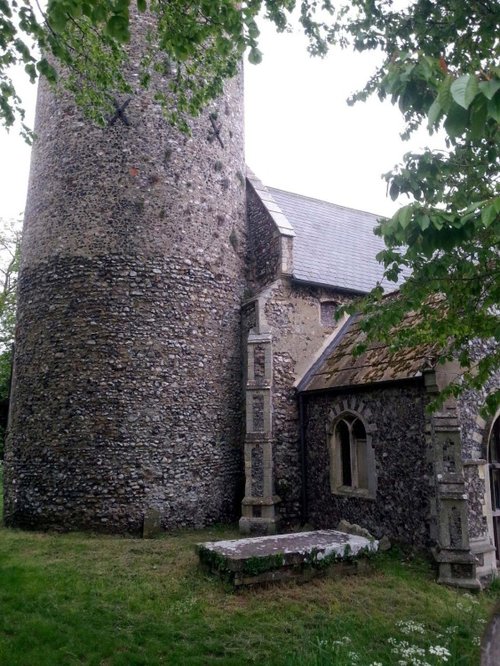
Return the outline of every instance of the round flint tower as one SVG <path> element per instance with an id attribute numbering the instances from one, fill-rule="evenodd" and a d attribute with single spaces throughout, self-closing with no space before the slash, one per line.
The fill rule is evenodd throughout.
<path id="1" fill-rule="evenodd" d="M 139 532 L 148 513 L 158 511 L 163 527 L 196 526 L 235 518 L 242 470 L 239 312 L 244 283 L 245 227 L 242 79 L 229 81 L 224 97 L 193 122 L 192 136 L 186 136 L 169 126 L 150 92 L 137 89 L 131 96 L 116 98 L 116 112 L 104 129 L 90 125 L 65 95 L 55 97 L 45 84 L 40 85 L 35 130 L 38 136 L 33 154 L 23 242 L 15 361 L 8 442 L 5 457 L 5 523 L 25 527 L 100 530 L 110 532 Z"/>

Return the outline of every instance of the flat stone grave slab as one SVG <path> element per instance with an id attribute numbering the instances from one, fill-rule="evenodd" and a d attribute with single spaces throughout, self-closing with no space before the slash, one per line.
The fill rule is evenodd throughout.
<path id="1" fill-rule="evenodd" d="M 201 563 L 212 572 L 231 582 L 236 586 L 242 586 L 291 579 L 307 580 L 334 568 L 339 573 L 356 573 L 362 565 L 366 566 L 366 556 L 376 552 L 378 548 L 378 541 L 334 530 L 319 530 L 314 531 L 201 543 L 196 546 Z"/>

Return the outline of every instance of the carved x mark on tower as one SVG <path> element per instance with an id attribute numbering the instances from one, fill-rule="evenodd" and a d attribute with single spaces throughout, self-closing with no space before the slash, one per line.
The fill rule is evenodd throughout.
<path id="1" fill-rule="evenodd" d="M 114 125 L 119 118 L 123 123 L 125 125 L 129 127 L 131 125 L 125 113 L 125 111 L 131 100 L 131 98 L 129 98 L 124 101 L 122 105 L 119 104 L 116 99 L 112 100 L 116 110 L 113 116 L 108 120 L 108 126 Z"/>
<path id="2" fill-rule="evenodd" d="M 224 148 L 224 144 L 220 135 L 220 132 L 222 128 L 222 123 L 216 124 L 216 114 L 210 114 L 209 118 L 212 126 L 212 130 L 210 131 L 208 139 L 211 144 L 216 138 L 222 148 Z"/>

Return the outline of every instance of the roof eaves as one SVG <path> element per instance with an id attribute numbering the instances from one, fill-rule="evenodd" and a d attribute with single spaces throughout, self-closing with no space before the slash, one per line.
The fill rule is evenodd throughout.
<path id="1" fill-rule="evenodd" d="M 304 279 L 299 277 L 295 274 L 292 275 L 292 280 L 305 286 L 321 287 L 323 288 L 334 289 L 339 292 L 360 296 L 366 295 L 370 291 L 363 291 L 340 286 L 336 284 L 317 281 Z"/>
<path id="2" fill-rule="evenodd" d="M 375 389 L 380 389 L 397 385 L 413 385 L 422 381 L 423 374 L 419 373 L 411 377 L 407 377 L 385 380 L 380 380 L 370 383 L 348 384 L 336 386 L 324 387 L 307 391 L 307 390 L 301 392 L 310 395 L 319 395 L 329 393 L 338 393 L 362 391 L 369 391 Z"/>

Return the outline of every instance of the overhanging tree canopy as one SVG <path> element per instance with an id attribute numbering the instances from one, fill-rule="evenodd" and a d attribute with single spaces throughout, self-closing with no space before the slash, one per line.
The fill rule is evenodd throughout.
<path id="1" fill-rule="evenodd" d="M 10 65 L 22 63 L 32 81 L 41 73 L 53 81 L 56 77 L 55 63 L 63 63 L 62 76 L 65 84 L 74 94 L 77 102 L 96 122 L 102 122 L 106 113 L 112 110 L 112 93 L 130 90 L 124 74 L 130 37 L 131 17 L 147 11 L 150 18 L 149 49 L 144 52 L 141 82 L 145 85 L 158 78 L 155 74 L 173 74 L 167 86 L 156 90 L 157 100 L 161 102 L 170 120 L 187 129 L 189 115 L 195 115 L 211 100 L 220 95 L 224 80 L 234 75 L 246 49 L 251 63 L 259 62 L 257 15 L 261 12 L 281 31 L 287 29 L 289 16 L 297 4 L 295 0 L 249 0 L 238 3 L 233 0 L 58 0 L 49 0 L 46 9 L 42 9 L 38 0 L 0 0 L 0 119 L 9 127 L 23 112 L 9 73 Z M 319 2 L 300 2 L 300 22 L 310 41 L 310 52 L 319 55 L 326 54 L 331 27 L 319 16 L 330 17 L 334 11 L 329 0 Z"/>
<path id="2" fill-rule="evenodd" d="M 396 350 L 401 346 L 433 342 L 442 350 L 441 360 L 458 358 L 464 370 L 442 395 L 457 394 L 466 387 L 479 388 L 488 383 L 487 405 L 494 411 L 499 399 L 498 382 L 493 381 L 500 362 L 498 344 L 500 333 L 499 311 L 500 281 L 499 249 L 500 217 L 499 151 L 500 89 L 499 47 L 500 7 L 497 2 L 449 0 L 438 2 L 423 0 L 409 3 L 405 10 L 395 9 L 392 2 L 369 2 L 354 0 L 344 13 L 339 32 L 360 50 L 379 48 L 385 55 L 384 61 L 365 88 L 352 99 L 362 99 L 374 92 L 398 105 L 406 122 L 403 139 L 424 122 L 431 133 L 439 129 L 445 133 L 447 150 L 405 154 L 403 164 L 386 176 L 390 196 L 394 199 L 405 193 L 413 201 L 398 211 L 390 220 L 382 221 L 377 231 L 384 237 L 387 248 L 380 256 L 386 267 L 386 276 L 395 280 L 406 266 L 411 272 L 397 299 L 382 299 L 382 289 L 376 289 L 362 305 L 365 316 L 363 325 L 371 338 L 385 339 Z M 414 327 L 397 327 L 408 310 L 420 314 Z"/>

